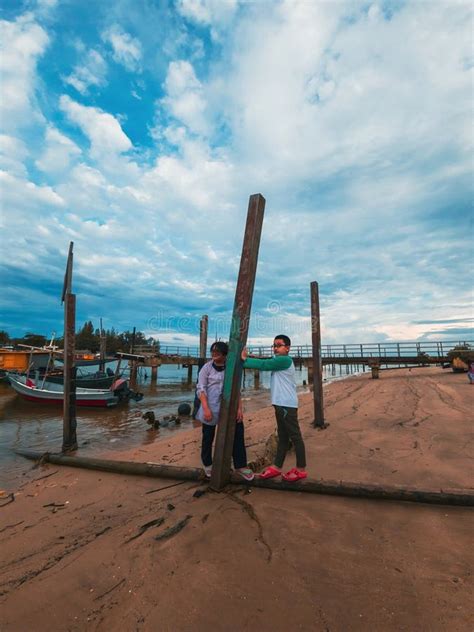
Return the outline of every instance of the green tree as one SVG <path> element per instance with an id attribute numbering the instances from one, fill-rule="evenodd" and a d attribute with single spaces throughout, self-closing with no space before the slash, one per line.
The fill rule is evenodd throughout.
<path id="1" fill-rule="evenodd" d="M 31 346 L 36 346 L 40 347 L 44 346 L 47 342 L 46 336 L 41 335 L 32 333 L 28 333 L 23 336 L 23 338 L 18 340 L 18 342 Z"/>
<path id="2" fill-rule="evenodd" d="M 4 330 L 0 330 L 0 346 L 4 346 L 9 344 L 10 342 L 10 338 L 9 334 L 5 331 Z"/>
<path id="3" fill-rule="evenodd" d="M 88 350 L 94 353 L 98 351 L 100 343 L 99 342 L 99 337 L 95 335 L 94 329 L 93 325 L 91 321 L 87 321 L 76 335 L 75 343 L 77 350 Z"/>

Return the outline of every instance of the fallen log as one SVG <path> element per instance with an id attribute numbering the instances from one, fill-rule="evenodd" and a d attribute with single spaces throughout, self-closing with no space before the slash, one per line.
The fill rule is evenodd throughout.
<path id="1" fill-rule="evenodd" d="M 256 487 L 284 491 L 293 491 L 349 497 L 382 500 L 403 501 L 432 504 L 466 506 L 474 506 L 474 491 L 461 489 L 451 489 L 429 490 L 395 486 L 375 485 L 364 483 L 355 483 L 344 481 L 318 480 L 306 479 L 302 482 L 290 483 L 289 482 L 255 478 L 249 485 Z M 233 475 L 231 482 L 235 484 L 242 484 L 242 479 Z"/>
<path id="2" fill-rule="evenodd" d="M 40 460 L 44 463 L 50 463 L 67 466 L 123 474 L 138 475 L 163 478 L 194 481 L 205 480 L 205 476 L 203 470 L 199 468 L 186 467 L 182 467 L 144 462 L 119 461 L 97 458 L 73 456 L 60 453 L 43 453 L 30 450 L 17 450 L 16 453 L 29 459 L 34 460 Z"/>
<path id="3" fill-rule="evenodd" d="M 443 505 L 474 506 L 474 490 L 450 489 L 430 490 L 339 481 L 306 479 L 302 482 L 290 483 L 284 481 L 264 480 L 257 478 L 250 482 L 245 481 L 235 474 L 231 476 L 230 484 L 277 490 L 342 496 L 367 499 L 403 501 Z M 205 481 L 203 471 L 199 468 L 166 465 L 151 463 L 121 461 L 38 452 L 30 450 L 19 450 L 15 453 L 30 459 L 62 465 L 129 475 L 138 475 L 179 480 Z"/>

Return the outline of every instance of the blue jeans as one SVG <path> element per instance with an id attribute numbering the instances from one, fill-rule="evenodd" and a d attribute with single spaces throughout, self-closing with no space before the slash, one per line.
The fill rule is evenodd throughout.
<path id="1" fill-rule="evenodd" d="M 233 449 L 233 458 L 234 468 L 237 469 L 242 468 L 247 466 L 247 459 L 244 436 L 244 426 L 243 422 L 236 422 Z M 212 466 L 212 448 L 216 430 L 216 426 L 202 424 L 202 436 L 201 459 L 204 466 Z"/>

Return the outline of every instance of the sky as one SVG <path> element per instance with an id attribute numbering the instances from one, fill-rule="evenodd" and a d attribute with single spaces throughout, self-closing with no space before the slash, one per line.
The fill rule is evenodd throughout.
<path id="1" fill-rule="evenodd" d="M 0 327 L 13 335 L 62 333 L 63 315 L 60 299 L 69 242 L 74 241 L 74 281 L 78 328 L 87 320 L 123 331 L 135 328 L 166 343 L 187 345 L 197 342 L 201 314 L 209 314 L 209 336 L 226 339 L 229 331 L 249 196 L 261 192 L 266 203 L 250 326 L 250 343 L 266 344 L 278 333 L 287 333 L 296 344 L 310 343 L 310 281 L 319 283 L 323 344 L 391 341 L 472 339 L 473 64 L 471 3 L 462 1 L 380 2 L 277 0 L 95 0 L 3 0 L 0 11 L 1 131 Z"/>

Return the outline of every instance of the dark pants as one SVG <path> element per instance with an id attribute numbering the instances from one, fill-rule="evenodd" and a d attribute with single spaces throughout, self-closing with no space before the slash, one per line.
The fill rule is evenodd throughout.
<path id="1" fill-rule="evenodd" d="M 244 426 L 243 422 L 236 422 L 233 448 L 233 457 L 234 469 L 242 468 L 247 466 L 247 458 L 244 437 Z M 204 466 L 208 466 L 212 465 L 212 450 L 213 442 L 216 430 L 216 427 L 202 423 L 202 435 L 201 458 Z"/>
<path id="2" fill-rule="evenodd" d="M 306 463 L 305 448 L 298 422 L 298 409 L 296 408 L 278 406 L 274 406 L 276 416 L 278 435 L 278 442 L 275 460 L 275 464 L 278 468 L 282 468 L 289 447 L 290 439 L 295 448 L 296 456 L 296 467 L 301 468 L 306 468 Z"/>

